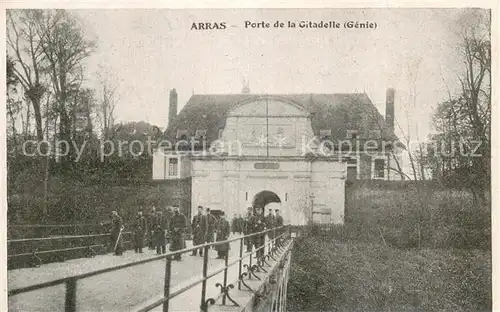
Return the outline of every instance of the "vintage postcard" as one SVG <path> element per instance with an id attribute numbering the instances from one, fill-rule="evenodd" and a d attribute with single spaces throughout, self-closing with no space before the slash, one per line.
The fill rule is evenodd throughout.
<path id="1" fill-rule="evenodd" d="M 494 311 L 493 247 L 495 220 L 492 210 L 496 185 L 492 159 L 495 154 L 495 82 L 498 65 L 498 2 L 383 4 L 375 3 L 284 5 L 280 3 L 259 3 L 240 8 L 232 3 L 63 3 L 7 2 L 3 9 L 5 26 L 2 31 L 5 98 L 2 128 L 4 215 L 3 297 L 7 311 L 375 311 Z"/>

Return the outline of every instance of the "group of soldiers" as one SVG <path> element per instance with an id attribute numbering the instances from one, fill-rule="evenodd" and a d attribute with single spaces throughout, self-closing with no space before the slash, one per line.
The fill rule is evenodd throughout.
<path id="1" fill-rule="evenodd" d="M 243 223 L 243 234 L 246 235 L 262 232 L 268 229 L 278 228 L 284 225 L 283 217 L 280 214 L 278 209 L 275 210 L 275 214 L 274 215 L 272 209 L 269 209 L 268 215 L 264 216 L 264 207 L 255 207 L 255 209 L 249 206 Z M 255 247 L 257 257 L 263 257 L 264 253 L 265 234 L 259 234 L 245 239 L 245 243 L 247 252 L 252 252 L 252 246 Z M 280 235 L 284 232 L 280 229 L 266 233 L 271 241 L 276 237 L 276 243 L 281 244 L 281 239 Z"/>
<path id="2" fill-rule="evenodd" d="M 198 212 L 193 218 L 191 223 L 193 238 L 193 247 L 216 241 L 223 241 L 228 240 L 231 232 L 247 235 L 261 232 L 270 229 L 279 227 L 283 225 L 283 219 L 277 208 L 274 213 L 270 208 L 269 213 L 264 217 L 264 207 L 248 208 L 245 217 L 234 215 L 231 227 L 223 211 L 218 219 L 210 212 L 210 208 L 205 209 L 198 205 Z M 156 250 L 157 255 L 166 253 L 166 246 L 169 242 L 169 251 L 176 251 L 186 248 L 185 236 L 189 220 L 179 210 L 178 205 L 171 208 L 167 207 L 164 211 L 157 211 L 154 206 L 151 212 L 146 217 L 139 211 L 132 225 L 134 249 L 136 253 L 143 253 L 144 240 L 147 239 L 149 250 Z M 112 216 L 111 242 L 114 247 L 114 255 L 121 255 L 124 249 L 122 235 L 124 227 L 122 217 L 114 210 Z M 260 234 L 244 239 L 247 252 L 252 252 L 252 246 L 256 249 L 257 257 L 262 257 L 264 253 L 265 234 Z M 212 247 L 217 251 L 217 259 L 225 259 L 230 249 L 229 243 L 223 243 Z M 269 240 L 277 236 L 276 243 L 280 243 L 280 230 L 267 232 Z M 203 255 L 203 247 L 192 251 L 192 256 Z M 181 254 L 174 255 L 174 260 L 181 260 Z"/>
<path id="3" fill-rule="evenodd" d="M 228 239 L 230 234 L 230 225 L 227 220 L 224 212 L 220 215 L 220 219 L 217 219 L 214 215 L 210 213 L 210 208 L 206 208 L 206 214 L 204 213 L 204 209 L 202 206 L 198 206 L 198 213 L 193 218 L 192 222 L 193 246 L 203 245 L 202 244 L 214 242 L 215 237 L 216 235 L 216 241 L 224 241 Z M 224 259 L 227 255 L 230 248 L 229 243 L 226 243 L 214 246 L 218 254 L 217 259 Z M 203 256 L 203 248 L 199 248 L 194 250 L 191 255 L 196 256 L 199 252 L 199 256 Z"/>
<path id="4" fill-rule="evenodd" d="M 169 251 L 176 251 L 185 248 L 185 244 L 184 235 L 187 228 L 188 222 L 186 218 L 179 210 L 178 206 L 168 207 L 163 211 L 157 211 L 155 206 L 146 218 L 140 210 L 132 224 L 133 242 L 135 253 L 143 253 L 144 243 L 146 238 L 149 250 L 156 250 L 157 255 L 166 253 L 167 238 L 169 239 Z M 114 246 L 113 250 L 115 255 L 121 255 L 124 249 L 123 244 L 122 234 L 124 227 L 122 218 L 116 211 L 112 211 L 112 217 L 111 242 Z M 181 254 L 174 256 L 174 260 L 181 260 Z"/>

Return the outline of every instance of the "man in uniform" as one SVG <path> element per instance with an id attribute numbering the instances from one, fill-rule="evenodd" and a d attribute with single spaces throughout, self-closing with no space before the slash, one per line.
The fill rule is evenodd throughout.
<path id="1" fill-rule="evenodd" d="M 153 205 L 151 212 L 148 214 L 147 219 L 147 224 L 148 234 L 147 232 L 148 240 L 148 249 L 150 250 L 154 250 L 155 248 L 153 240 L 155 227 L 156 213 L 156 209 Z"/>
<path id="2" fill-rule="evenodd" d="M 245 235 L 249 235 L 253 233 L 253 219 L 252 207 L 247 207 L 247 212 L 245 218 L 243 222 L 243 234 Z M 244 241 L 246 246 L 246 250 L 247 252 L 251 252 L 252 251 L 252 247 L 253 237 L 251 238 L 245 238 Z"/>
<path id="3" fill-rule="evenodd" d="M 228 239 L 230 234 L 231 229 L 230 228 L 229 222 L 226 220 L 224 212 L 220 215 L 220 220 L 218 225 L 217 234 L 217 241 L 224 241 Z M 229 243 L 225 243 L 220 245 L 215 246 L 215 250 L 216 249 L 218 254 L 217 259 L 225 259 L 227 256 L 230 249 L 230 245 Z"/>
<path id="4" fill-rule="evenodd" d="M 234 213 L 231 226 L 231 230 L 234 235 L 237 231 L 238 233 L 239 227 L 239 221 L 236 213 Z"/>
<path id="5" fill-rule="evenodd" d="M 280 214 L 279 209 L 275 209 L 275 227 L 280 227 L 284 225 L 284 221 L 282 216 Z M 276 231 L 277 240 L 276 241 L 277 244 L 280 245 L 282 241 L 282 237 L 278 237 L 281 235 L 284 233 L 283 229 L 280 229 Z"/>
<path id="6" fill-rule="evenodd" d="M 253 233 L 257 233 L 266 230 L 266 220 L 264 216 L 264 208 L 260 207 L 256 207 L 255 210 L 256 214 L 254 217 L 253 223 L 254 225 L 253 229 Z M 261 248 L 262 247 L 264 246 L 265 240 L 265 234 L 261 234 L 254 236 L 254 243 L 255 249 L 256 249 L 260 248 L 256 254 L 258 258 L 262 258 L 264 255 L 264 248 Z"/>
<path id="7" fill-rule="evenodd" d="M 166 253 L 166 242 L 165 233 L 167 226 L 167 221 L 162 212 L 161 211 L 157 211 L 155 220 L 154 229 L 154 235 L 153 239 L 154 241 L 154 245 L 156 249 L 156 253 L 159 254 L 157 255 Z"/>
<path id="8" fill-rule="evenodd" d="M 184 233 L 187 226 L 187 222 L 186 218 L 183 214 L 179 212 L 179 207 L 174 205 L 174 212 L 170 221 L 169 229 L 171 234 L 170 251 L 176 251 L 180 250 L 184 248 Z M 179 254 L 174 257 L 174 261 L 175 260 L 181 261 L 181 255 Z"/>
<path id="9" fill-rule="evenodd" d="M 166 240 L 168 244 L 169 242 L 169 232 L 170 234 L 169 227 L 170 221 L 172 217 L 173 213 L 172 207 L 171 206 L 167 206 L 166 205 L 164 214 L 166 222 L 166 230 L 167 236 Z"/>
<path id="10" fill-rule="evenodd" d="M 143 249 L 144 238 L 147 228 L 147 223 L 145 218 L 142 213 L 142 211 L 139 211 L 135 221 L 133 230 L 134 236 L 134 247 L 135 253 L 143 253 L 142 249 Z"/>
<path id="11" fill-rule="evenodd" d="M 270 209 L 268 210 L 268 214 L 266 217 L 266 225 L 268 229 L 273 229 L 275 226 L 275 217 L 273 214 L 272 209 Z M 270 231 L 266 234 L 268 234 L 268 237 L 269 241 L 273 240 L 275 235 L 274 231 Z"/>
<path id="12" fill-rule="evenodd" d="M 114 253 L 114 255 L 122 255 L 123 251 L 123 239 L 122 232 L 124 228 L 123 221 L 122 217 L 119 216 L 117 211 L 112 211 L 112 227 L 110 235 L 111 241 L 111 245 L 113 249 Z"/>
<path id="13" fill-rule="evenodd" d="M 244 233 L 243 232 L 244 224 L 244 219 L 241 214 L 238 214 L 238 228 L 237 232 L 240 234 Z"/>
<path id="14" fill-rule="evenodd" d="M 207 225 L 206 216 L 202 213 L 204 213 L 202 206 L 198 206 L 198 214 L 194 216 L 192 222 L 193 244 L 195 246 L 204 244 L 207 229 Z M 196 256 L 199 249 L 194 249 L 191 255 Z M 200 248 L 199 251 L 200 256 L 203 256 L 203 248 Z"/>
<path id="15" fill-rule="evenodd" d="M 206 211 L 207 212 L 206 215 L 207 228 L 205 241 L 206 243 L 210 243 L 214 242 L 214 236 L 217 224 L 217 221 L 215 216 L 210 213 L 210 208 L 207 208 Z"/>

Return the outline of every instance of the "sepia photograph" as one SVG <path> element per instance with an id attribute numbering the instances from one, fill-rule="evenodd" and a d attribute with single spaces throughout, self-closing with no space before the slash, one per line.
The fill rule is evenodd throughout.
<path id="1" fill-rule="evenodd" d="M 385 7 L 236 8 L 100 7 L 43 6 L 5 7 L 5 112 L 4 133 L 5 239 L 6 311 L 156 311 L 201 312 L 432 311 L 494 311 L 492 240 L 492 154 L 492 111 L 494 70 L 499 68 L 496 47 L 497 3 L 492 1 L 468 6 L 431 7 Z"/>

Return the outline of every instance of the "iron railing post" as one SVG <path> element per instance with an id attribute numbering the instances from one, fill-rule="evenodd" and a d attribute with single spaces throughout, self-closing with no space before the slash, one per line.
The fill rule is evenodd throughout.
<path id="1" fill-rule="evenodd" d="M 273 238 L 274 236 L 273 245 L 273 250 L 276 251 L 276 244 L 277 240 L 276 235 L 276 228 L 274 228 L 273 231 Z"/>
<path id="2" fill-rule="evenodd" d="M 252 248 L 250 253 L 249 260 L 249 270 L 253 269 L 252 268 L 252 260 L 253 252 L 253 248 Z M 249 271 L 248 278 L 251 279 L 251 277 L 252 273 L 251 275 Z M 252 243 L 251 241 L 250 243 Z"/>
<path id="3" fill-rule="evenodd" d="M 225 266 L 224 273 L 223 284 L 224 289 L 228 288 L 227 287 L 227 281 L 228 267 L 228 263 L 229 253 L 227 253 L 225 257 Z M 222 300 L 222 304 L 225 305 L 226 303 L 226 293 L 224 293 L 223 296 Z"/>
<path id="4" fill-rule="evenodd" d="M 239 266 L 238 277 L 241 277 L 242 271 L 242 264 L 243 250 L 244 238 L 241 238 L 240 241 L 239 259 Z M 238 290 L 241 290 L 241 282 L 238 278 Z"/>
<path id="5" fill-rule="evenodd" d="M 65 312 L 75 312 L 76 310 L 76 284 L 77 280 L 72 278 L 72 279 L 67 280 L 65 283 L 66 287 L 65 302 Z"/>
<path id="6" fill-rule="evenodd" d="M 168 312 L 169 308 L 169 300 L 168 298 L 170 294 L 170 290 L 171 270 L 171 260 L 172 262 L 171 256 L 167 256 L 166 259 L 165 271 L 164 286 L 164 297 L 166 301 L 163 304 L 163 312 Z"/>
<path id="7" fill-rule="evenodd" d="M 205 246 L 204 248 L 203 263 L 203 278 L 202 285 L 201 302 L 200 307 L 203 312 L 207 311 L 206 296 L 206 286 L 207 282 L 206 278 L 207 276 L 208 262 L 208 258 L 209 246 Z"/>

